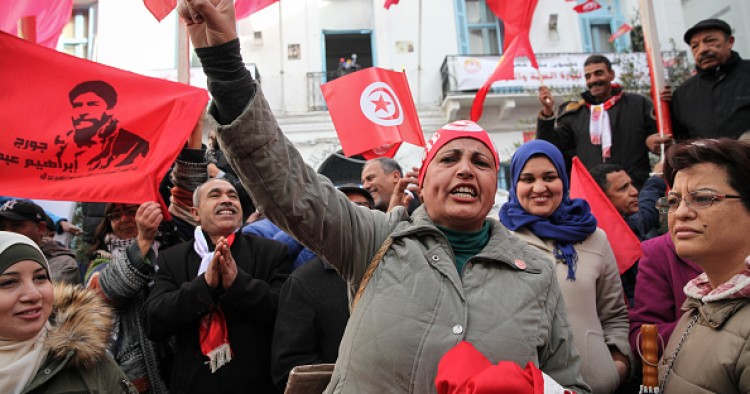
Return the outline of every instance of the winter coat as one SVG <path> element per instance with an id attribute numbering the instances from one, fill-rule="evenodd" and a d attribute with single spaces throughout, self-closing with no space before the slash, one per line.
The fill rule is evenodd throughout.
<path id="1" fill-rule="evenodd" d="M 575 346 L 581 356 L 581 374 L 594 393 L 613 393 L 621 383 L 609 348 L 616 349 L 631 360 L 631 366 L 635 363 L 628 341 L 628 316 L 618 269 L 613 253 L 604 231 L 598 229 L 582 242 L 574 245 L 578 258 L 575 281 L 568 280 L 568 267 L 563 263 L 555 262 L 557 277 L 565 302 L 567 313 L 572 329 Z M 553 254 L 554 244 L 551 240 L 546 242 L 525 228 L 514 233 L 521 239 L 538 248 L 554 260 Z"/>
<path id="2" fill-rule="evenodd" d="M 134 242 L 114 260 L 106 259 L 94 260 L 86 281 L 88 286 L 99 291 L 109 305 L 115 308 L 115 323 L 113 340 L 110 346 L 111 353 L 118 364 L 141 393 L 168 393 L 167 386 L 162 377 L 162 372 L 160 364 L 160 345 L 147 340 L 143 324 L 144 307 L 155 272 L 155 267 L 149 262 L 155 262 L 156 254 L 151 250 L 147 259 L 143 258 L 138 243 Z"/>
<path id="3" fill-rule="evenodd" d="M 699 318 L 687 337 L 677 357 L 664 389 L 663 394 L 706 394 L 710 393 L 731 394 L 750 393 L 750 305 L 750 298 L 729 299 L 705 303 L 689 296 L 682 308 L 684 312 L 673 332 L 659 365 L 659 379 L 663 381 L 668 365 L 674 356 L 674 352 L 694 314 L 698 312 Z"/>
<path id="4" fill-rule="evenodd" d="M 691 261 L 682 259 L 677 255 L 670 234 L 665 234 L 661 236 L 642 243 L 643 256 L 639 262 L 639 270 L 637 275 L 634 307 L 629 311 L 630 327 L 630 342 L 632 350 L 637 348 L 636 340 L 642 324 L 647 323 L 656 324 L 658 331 L 665 343 L 669 340 L 677 322 L 684 312 L 680 307 L 686 299 L 683 289 L 687 282 L 703 272 L 701 268 Z"/>
<path id="5" fill-rule="evenodd" d="M 738 53 L 732 51 L 731 56 L 725 64 L 715 69 L 707 70 L 701 70 L 683 83 L 674 91 L 671 103 L 671 113 L 673 129 L 675 138 L 679 140 L 702 138 L 717 138 L 721 137 L 738 138 L 744 132 L 750 130 L 750 61 L 741 59 Z"/>
<path id="6" fill-rule="evenodd" d="M 334 363 L 337 359 L 339 347 L 349 315 L 346 283 L 331 266 L 316 257 L 294 271 L 289 277 L 282 288 L 279 298 L 279 309 L 274 330 L 272 353 L 272 372 L 275 384 L 282 392 L 286 386 L 288 375 L 294 366 L 309 364 Z"/>
<path id="7" fill-rule="evenodd" d="M 82 280 L 82 276 L 80 272 L 78 263 L 75 258 L 75 253 L 55 240 L 50 238 L 44 238 L 39 246 L 42 251 L 49 262 L 51 278 L 54 283 L 64 282 L 70 284 L 81 284 Z"/>
<path id="8" fill-rule="evenodd" d="M 193 241 L 185 242 L 160 252 L 157 261 L 158 269 L 146 306 L 146 333 L 151 340 L 162 341 L 174 335 L 175 345 L 174 363 L 171 373 L 169 388 L 171 394 L 186 393 L 274 393 L 270 369 L 273 328 L 278 304 L 278 294 L 288 274 L 291 261 L 283 244 L 257 236 L 237 234 L 230 248 L 231 253 L 237 265 L 237 276 L 230 289 L 210 289 L 203 275 L 197 276 L 201 259 L 194 249 Z M 212 374 L 207 357 L 202 354 L 199 339 L 199 327 L 202 317 L 220 306 L 226 320 L 229 341 L 232 351 L 232 360 Z"/>
<path id="9" fill-rule="evenodd" d="M 636 188 L 641 189 L 649 175 L 650 167 L 646 138 L 657 131 L 653 113 L 653 103 L 645 97 L 637 94 L 624 93 L 618 103 L 608 110 L 612 135 L 611 157 L 606 162 L 621 165 L 631 177 Z M 537 120 L 537 138 L 551 142 L 563 152 L 573 150 L 588 170 L 603 162 L 601 145 L 592 145 L 589 128 L 591 112 L 583 100 L 576 102 L 568 102 L 561 105 L 557 119 L 557 124 L 555 128 L 555 118 L 539 116 Z"/>
<path id="10" fill-rule="evenodd" d="M 348 283 L 350 295 L 356 290 L 368 265 L 382 243 L 391 236 L 394 240 L 369 282 L 346 328 L 328 393 L 434 393 L 438 362 L 445 353 L 463 340 L 469 341 L 493 363 L 508 359 L 522 366 L 531 361 L 562 385 L 583 394 L 590 391 L 578 373 L 580 360 L 575 351 L 562 297 L 550 261 L 508 232 L 497 220 L 489 218 L 490 240 L 483 250 L 467 262 L 461 276 L 457 271 L 452 250 L 446 238 L 428 216 L 423 205 L 409 217 L 404 207 L 385 213 L 356 206 L 328 180 L 307 166 L 293 144 L 283 135 L 262 93 L 258 90 L 243 113 L 228 125 L 216 124 L 216 103 L 210 109 L 212 126 L 216 130 L 225 153 L 260 210 L 271 220 L 337 269 Z"/>
<path id="11" fill-rule="evenodd" d="M 106 306 L 95 291 L 76 286 L 67 285 L 55 287 L 53 311 L 50 320 L 51 326 L 45 343 L 48 355 L 23 393 L 38 394 L 81 393 L 117 393 L 136 394 L 138 393 L 106 351 L 111 329 L 111 310 Z"/>

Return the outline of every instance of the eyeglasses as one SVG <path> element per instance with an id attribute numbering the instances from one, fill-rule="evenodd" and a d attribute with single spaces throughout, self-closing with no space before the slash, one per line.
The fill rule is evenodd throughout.
<path id="1" fill-rule="evenodd" d="M 117 221 L 121 220 L 122 216 L 126 216 L 130 218 L 134 218 L 137 212 L 138 207 L 131 207 L 122 209 L 110 212 L 107 216 L 107 219 L 111 221 Z"/>
<path id="2" fill-rule="evenodd" d="M 657 209 L 662 213 L 674 213 L 679 207 L 683 199 L 688 207 L 692 208 L 695 210 L 701 210 L 712 206 L 714 202 L 723 200 L 727 198 L 737 199 L 741 199 L 741 196 L 723 194 L 708 190 L 701 190 L 690 192 L 684 197 L 671 196 L 659 198 L 656 205 Z"/>

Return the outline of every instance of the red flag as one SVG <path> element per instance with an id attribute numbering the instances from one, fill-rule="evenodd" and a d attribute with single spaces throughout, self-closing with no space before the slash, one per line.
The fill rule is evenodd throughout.
<path id="1" fill-rule="evenodd" d="M 235 11 L 237 20 L 242 19 L 246 17 L 271 5 L 280 0 L 235 0 Z"/>
<path id="2" fill-rule="evenodd" d="M 351 156 L 361 153 L 367 159 L 384 156 L 393 157 L 402 142 L 406 142 L 420 146 L 426 145 L 405 73 L 397 72 L 374 67 L 370 67 L 350 74 L 322 85 L 321 89 L 345 154 Z"/>
<path id="3" fill-rule="evenodd" d="M 583 198 L 590 204 L 592 211 L 598 222 L 598 226 L 604 230 L 612 248 L 621 274 L 628 270 L 643 255 L 639 240 L 616 209 L 609 199 L 594 180 L 588 171 L 577 157 L 574 157 L 572 167 L 570 182 L 570 198 Z"/>
<path id="4" fill-rule="evenodd" d="M 25 17 L 36 17 L 36 42 L 44 46 L 51 48 L 55 48 L 64 27 L 70 18 L 72 12 L 73 0 L 28 0 L 24 1 L 16 0 L 0 0 L 0 30 L 14 35 L 18 34 L 18 20 Z"/>
<path id="5" fill-rule="evenodd" d="M 3 109 L 0 113 L 0 183 L 5 194 L 25 198 L 79 201 L 139 203 L 149 200 L 158 201 L 158 185 L 186 141 L 208 100 L 207 91 L 186 85 L 147 77 L 91 62 L 36 45 L 4 33 L 0 33 L 0 95 L 3 99 Z"/>
<path id="6" fill-rule="evenodd" d="M 628 32 L 632 31 L 632 26 L 627 23 L 625 23 L 619 27 L 617 31 L 610 36 L 608 41 L 611 42 Z"/>
<path id="7" fill-rule="evenodd" d="M 587 0 L 583 3 L 579 4 L 573 8 L 577 13 L 585 13 L 594 11 L 602 7 L 597 2 L 593 0 Z"/>
<path id="8" fill-rule="evenodd" d="M 166 16 L 170 14 L 172 10 L 176 7 L 177 0 L 143 0 L 146 7 L 155 18 L 159 21 L 163 20 Z"/>
<path id="9" fill-rule="evenodd" d="M 384 4 L 384 8 L 387 9 L 388 9 L 393 5 L 395 5 L 399 3 L 399 0 L 386 0 Z"/>
<path id="10" fill-rule="evenodd" d="M 495 0 L 487 0 L 487 4 L 496 16 L 504 22 L 505 30 L 503 55 L 495 70 L 476 94 L 471 110 L 471 120 L 477 122 L 481 117 L 484 101 L 493 82 L 500 80 L 514 80 L 514 59 L 518 56 L 524 56 L 528 57 L 533 67 L 538 68 L 538 64 L 529 39 L 529 33 L 532 19 L 538 0 L 521 0 L 517 1 Z"/>

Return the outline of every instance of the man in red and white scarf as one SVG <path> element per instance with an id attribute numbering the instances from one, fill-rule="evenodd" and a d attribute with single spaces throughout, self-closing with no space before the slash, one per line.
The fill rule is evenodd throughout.
<path id="1" fill-rule="evenodd" d="M 158 270 L 146 305 L 147 313 L 146 324 L 148 337 L 157 342 L 174 336 L 176 342 L 174 360 L 169 388 L 171 392 L 190 393 L 225 393 L 246 392 L 249 388 L 258 393 L 273 393 L 275 389 L 272 384 L 270 371 L 271 345 L 279 292 L 292 264 L 285 244 L 252 235 L 236 233 L 242 222 L 242 211 L 237 191 L 232 184 L 221 178 L 212 178 L 197 188 L 194 193 L 192 213 L 199 225 L 195 230 L 194 239 L 163 251 L 158 256 Z"/>
<path id="2" fill-rule="evenodd" d="M 561 105 L 556 118 L 554 111 L 554 99 L 548 87 L 544 86 L 539 89 L 539 97 L 542 107 L 537 123 L 537 138 L 546 140 L 557 146 L 569 158 L 577 155 L 588 170 L 601 163 L 612 163 L 621 165 L 633 180 L 633 184 L 639 189 L 648 177 L 650 170 L 648 151 L 657 152 L 661 143 L 671 143 L 671 137 L 659 137 L 654 119 L 652 102 L 644 96 L 623 92 L 622 87 L 614 83 L 615 73 L 608 58 L 601 55 L 590 55 L 584 63 L 584 76 L 588 90 L 581 94 L 582 100 L 566 102 Z"/>

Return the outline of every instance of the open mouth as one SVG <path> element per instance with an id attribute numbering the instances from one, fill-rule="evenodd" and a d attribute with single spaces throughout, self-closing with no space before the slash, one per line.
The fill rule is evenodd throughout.
<path id="1" fill-rule="evenodd" d="M 235 210 L 231 208 L 222 208 L 218 210 L 217 209 L 216 214 L 221 216 L 226 215 L 233 215 L 237 213 L 236 210 Z"/>
<path id="2" fill-rule="evenodd" d="M 16 317 L 17 316 L 23 319 L 35 319 L 39 317 L 41 313 L 42 309 L 41 307 L 35 307 L 37 308 L 32 308 L 26 309 L 20 312 L 16 313 Z"/>
<path id="3" fill-rule="evenodd" d="M 459 198 L 464 199 L 469 199 L 477 197 L 477 191 L 473 187 L 465 186 L 461 186 L 452 190 L 450 194 Z"/>

